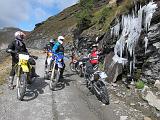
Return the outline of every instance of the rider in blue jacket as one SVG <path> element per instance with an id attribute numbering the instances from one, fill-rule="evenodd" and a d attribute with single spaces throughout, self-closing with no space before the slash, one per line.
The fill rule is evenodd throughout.
<path id="1" fill-rule="evenodd" d="M 64 49 L 63 45 L 64 37 L 63 36 L 59 36 L 58 39 L 58 40 L 55 44 L 52 49 L 53 54 L 57 55 L 58 54 L 63 54 L 64 56 Z M 62 70 L 61 69 L 60 77 L 63 78 L 63 74 L 65 67 L 65 63 Z M 63 62 L 64 62 L 64 61 L 63 60 Z"/>

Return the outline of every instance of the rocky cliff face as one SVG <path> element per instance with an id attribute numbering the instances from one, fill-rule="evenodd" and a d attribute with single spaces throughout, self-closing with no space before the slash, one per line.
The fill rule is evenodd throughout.
<path id="1" fill-rule="evenodd" d="M 147 82 L 155 82 L 155 80 L 159 80 L 160 76 L 160 35 L 160 12 L 160 1 L 155 1 L 155 2 L 157 6 L 156 10 L 153 15 L 151 22 L 151 26 L 149 27 L 147 31 L 146 31 L 144 27 L 142 27 L 142 30 L 139 37 L 138 36 L 137 42 L 135 47 L 135 51 L 131 51 L 135 53 L 135 60 L 133 57 L 135 64 L 134 73 L 132 74 L 136 74 L 137 70 L 137 69 L 141 71 L 141 78 L 137 78 L 140 79 L 141 79 Z M 107 54 L 114 51 L 115 53 L 115 47 L 117 43 L 117 40 L 119 40 L 120 36 L 113 35 L 115 36 L 110 35 L 112 34 L 110 33 L 114 31 L 112 31 L 110 30 L 109 32 L 105 33 L 104 37 L 100 40 L 101 47 L 105 48 L 104 49 L 104 52 Z M 123 31 L 122 30 L 124 29 L 118 28 L 116 26 L 115 34 L 116 34 L 116 30 L 119 29 L 120 29 L 120 34 L 121 35 Z M 117 18 L 113 24 L 115 25 L 117 24 Z M 131 67 L 130 67 L 126 70 L 129 73 Z M 130 40 L 128 36 L 125 36 L 127 37 L 123 39 L 127 39 Z M 121 20 L 122 18 L 122 16 L 121 15 L 118 19 Z M 111 62 L 107 64 L 111 64 L 113 62 Z M 133 39 L 136 39 L 136 35 L 135 38 Z M 122 67 L 118 68 L 121 69 Z M 116 67 L 115 70 L 113 71 L 116 71 Z M 122 73 L 121 71 L 119 74 Z M 125 49 L 125 48 L 126 47 L 122 48 Z M 119 35 L 119 33 L 117 34 Z M 118 54 L 120 54 L 119 52 Z M 125 53 L 121 53 L 123 54 Z M 126 55 L 122 55 L 124 56 Z M 130 66 L 129 64 L 128 66 Z M 137 79 L 136 77 L 135 79 Z M 131 46 L 130 47 L 131 49 Z M 106 60 L 107 62 L 107 59 Z"/>

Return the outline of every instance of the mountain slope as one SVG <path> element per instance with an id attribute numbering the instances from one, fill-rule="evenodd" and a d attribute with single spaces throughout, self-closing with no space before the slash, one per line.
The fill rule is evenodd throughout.
<path id="1" fill-rule="evenodd" d="M 21 29 L 15 28 L 4 28 L 0 30 L 0 50 L 3 49 L 5 49 L 7 47 L 10 42 L 14 40 L 14 33 L 19 30 Z"/>
<path id="2" fill-rule="evenodd" d="M 49 40 L 52 37 L 56 39 L 59 35 L 64 35 L 66 39 L 66 42 L 73 41 L 73 32 L 76 28 L 77 22 L 76 14 L 77 16 L 77 14 L 80 10 L 79 4 L 77 4 L 72 6 L 68 8 L 67 8 L 58 14 L 59 15 L 53 16 L 51 17 L 41 23 L 39 23 L 34 26 L 36 26 L 35 28 L 28 37 L 28 46 L 31 47 L 37 48 L 41 49 Z M 94 12 L 95 12 L 102 8 L 104 6 L 110 1 L 108 0 L 96 0 L 97 2 L 94 7 L 93 13 Z"/>
<path id="3" fill-rule="evenodd" d="M 57 15 L 49 18 L 45 21 L 41 23 L 36 24 L 36 26 L 35 28 L 28 37 L 28 43 L 27 43 L 29 47 L 42 48 L 48 42 L 50 38 L 57 38 L 59 34 L 60 35 L 68 35 L 68 37 L 71 37 L 71 35 L 67 33 L 69 33 L 71 32 L 71 28 L 70 27 L 74 26 L 76 24 L 76 20 L 75 15 L 79 9 L 77 4 L 73 6 L 68 8 L 61 12 Z"/>

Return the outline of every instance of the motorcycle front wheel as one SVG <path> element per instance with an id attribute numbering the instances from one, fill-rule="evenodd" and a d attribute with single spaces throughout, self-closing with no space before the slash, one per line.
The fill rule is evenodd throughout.
<path id="1" fill-rule="evenodd" d="M 17 99 L 22 101 L 25 95 L 26 89 L 27 79 L 27 75 L 28 74 L 24 73 L 20 75 L 21 76 L 17 78 Z"/>
<path id="2" fill-rule="evenodd" d="M 72 72 L 76 72 L 75 63 L 71 62 L 69 65 Z"/>
<path id="3" fill-rule="evenodd" d="M 57 84 L 60 78 L 60 69 L 58 67 L 58 70 L 54 70 L 54 73 L 53 78 L 52 76 L 50 82 L 49 87 L 51 90 L 55 90 Z M 52 74 L 53 74 L 53 73 L 52 72 Z"/>
<path id="4" fill-rule="evenodd" d="M 109 104 L 109 97 L 107 89 L 104 85 L 101 89 L 100 93 L 100 97 L 102 102 L 103 103 L 107 105 Z"/>

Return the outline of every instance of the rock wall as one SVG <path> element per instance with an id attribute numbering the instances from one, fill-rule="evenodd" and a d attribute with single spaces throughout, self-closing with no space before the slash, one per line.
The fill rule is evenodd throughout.
<path id="1" fill-rule="evenodd" d="M 142 71 L 140 80 L 141 79 L 147 82 L 153 82 L 153 83 L 160 78 L 160 18 L 160 0 L 159 2 L 158 0 L 154 2 L 157 4 L 157 8 L 155 13 L 153 15 L 152 22 L 151 20 L 151 25 L 147 33 L 145 32 L 147 31 L 143 30 L 142 31 L 135 49 L 135 58 L 136 56 L 135 65 L 135 69 L 140 69 Z M 108 31 L 100 41 L 101 47 L 103 47 L 105 55 L 106 54 L 107 54 L 114 51 L 114 48 L 116 44 L 117 40 L 117 36 L 111 36 L 111 31 Z M 145 36 L 149 37 L 148 38 L 148 41 L 147 48 L 145 48 L 146 44 L 145 40 Z M 117 21 L 116 20 L 111 24 L 116 24 Z M 125 71 L 129 72 L 129 70 L 127 69 L 122 69 Z M 106 59 L 105 58 L 107 64 L 110 60 Z M 120 67 L 121 68 L 117 70 L 118 71 L 122 68 Z M 106 71 L 108 71 L 107 69 L 106 67 Z M 122 72 L 118 73 L 121 74 Z M 121 19 L 120 17 L 119 19 Z M 106 64 L 105 66 L 107 66 Z M 116 68 L 115 70 L 116 72 Z M 136 74 L 136 70 L 135 71 Z"/>

